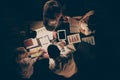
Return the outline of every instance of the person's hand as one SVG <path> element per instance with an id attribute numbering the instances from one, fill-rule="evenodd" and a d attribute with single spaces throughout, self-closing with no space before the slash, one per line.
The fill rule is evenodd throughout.
<path id="1" fill-rule="evenodd" d="M 53 37 L 54 39 L 57 38 L 57 32 L 53 31 Z"/>
<path id="2" fill-rule="evenodd" d="M 49 57 L 48 52 L 43 49 L 38 50 L 42 53 L 42 57 L 46 57 L 45 58 Z"/>
<path id="3" fill-rule="evenodd" d="M 43 55 L 44 54 L 48 52 L 46 51 L 44 51 L 46 50 L 41 48 L 37 51 L 40 53 Z"/>
<path id="4" fill-rule="evenodd" d="M 40 50 L 39 48 L 39 52 L 42 54 L 39 56 L 38 56 L 37 60 L 40 60 L 42 58 L 49 58 L 49 56 L 47 52 L 46 50 L 45 52 L 45 50 L 41 48 Z"/>
<path id="5" fill-rule="evenodd" d="M 63 47 L 67 44 L 63 41 L 62 41 L 58 43 L 61 48 L 65 48 Z"/>
<path id="6" fill-rule="evenodd" d="M 44 53 L 46 54 L 43 54 L 43 58 L 49 58 L 49 54 L 48 53 Z"/>

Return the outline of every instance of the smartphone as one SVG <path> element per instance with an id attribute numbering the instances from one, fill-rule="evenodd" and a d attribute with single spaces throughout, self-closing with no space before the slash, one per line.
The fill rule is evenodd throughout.
<path id="1" fill-rule="evenodd" d="M 57 31 L 58 39 L 59 40 L 66 40 L 66 30 L 59 30 Z"/>

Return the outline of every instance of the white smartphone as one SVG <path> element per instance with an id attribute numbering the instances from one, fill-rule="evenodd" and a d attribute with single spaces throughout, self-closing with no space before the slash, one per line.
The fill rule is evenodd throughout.
<path id="1" fill-rule="evenodd" d="M 57 31 L 58 39 L 59 40 L 66 40 L 66 30 L 59 30 Z"/>

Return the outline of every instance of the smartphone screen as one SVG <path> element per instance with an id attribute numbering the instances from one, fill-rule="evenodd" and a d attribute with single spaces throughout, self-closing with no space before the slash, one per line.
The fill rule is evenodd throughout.
<path id="1" fill-rule="evenodd" d="M 58 35 L 58 39 L 61 40 L 66 40 L 66 31 L 64 30 L 59 30 L 57 31 Z"/>

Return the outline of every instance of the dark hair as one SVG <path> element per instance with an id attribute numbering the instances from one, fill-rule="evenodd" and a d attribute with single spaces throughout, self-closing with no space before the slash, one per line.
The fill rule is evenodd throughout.
<path id="1" fill-rule="evenodd" d="M 56 58 L 60 56 L 60 51 L 56 45 L 49 45 L 47 51 L 48 49 L 48 53 L 50 57 L 51 58 Z"/>

